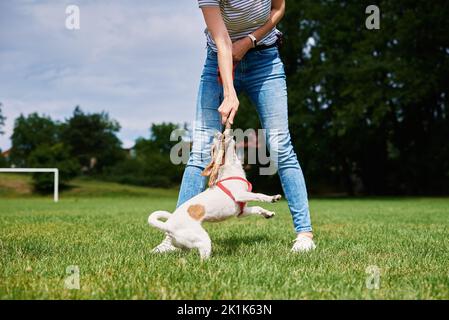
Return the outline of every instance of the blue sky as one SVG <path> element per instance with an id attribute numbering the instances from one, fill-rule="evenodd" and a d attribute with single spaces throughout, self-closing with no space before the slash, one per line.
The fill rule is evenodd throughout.
<path id="1" fill-rule="evenodd" d="M 80 105 L 85 112 L 107 111 L 111 117 L 119 121 L 122 127 L 119 136 L 126 147 L 131 146 L 136 137 L 148 136 L 150 124 L 164 121 L 181 122 L 193 120 L 198 82 L 205 55 L 204 23 L 196 0 L 159 1 L 155 0 L 69 0 L 45 0 L 41 1 L 23 0 L 0 1 L 0 100 L 3 104 L 3 113 L 7 118 L 5 130 L 6 134 L 0 137 L 0 148 L 4 150 L 9 148 L 14 119 L 20 114 L 38 113 L 48 115 L 61 121 L 70 116 L 75 106 Z M 65 27 L 66 7 L 73 4 L 80 8 L 80 30 L 69 30 Z"/>

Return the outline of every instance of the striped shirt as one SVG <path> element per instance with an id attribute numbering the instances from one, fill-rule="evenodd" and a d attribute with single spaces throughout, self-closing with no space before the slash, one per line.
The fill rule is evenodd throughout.
<path id="1" fill-rule="evenodd" d="M 271 11 L 271 0 L 198 0 L 199 8 L 213 6 L 219 7 L 230 37 L 233 42 L 250 34 L 265 24 L 269 19 Z M 266 34 L 263 38 L 258 41 L 258 45 L 269 45 L 274 44 L 277 40 L 277 35 L 281 32 L 274 27 L 271 31 Z M 208 46 L 210 46 L 215 52 L 218 50 L 210 33 L 206 27 L 205 32 Z"/>

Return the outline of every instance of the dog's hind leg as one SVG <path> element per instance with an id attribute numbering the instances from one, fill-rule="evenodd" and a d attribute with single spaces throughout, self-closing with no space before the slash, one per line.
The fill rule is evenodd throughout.
<path id="1" fill-rule="evenodd" d="M 268 218 L 272 218 L 275 214 L 275 212 L 272 212 L 265 209 L 261 207 L 257 206 L 245 206 L 242 213 L 239 216 L 238 214 L 239 219 L 240 217 L 244 217 L 252 215 L 260 215 L 268 219 Z"/>
<path id="2" fill-rule="evenodd" d="M 256 193 L 250 192 L 244 191 L 246 192 L 240 192 L 234 195 L 235 199 L 235 201 L 240 202 L 256 201 L 265 202 L 276 202 L 280 200 L 282 195 L 278 195 L 270 196 L 260 193 Z"/>

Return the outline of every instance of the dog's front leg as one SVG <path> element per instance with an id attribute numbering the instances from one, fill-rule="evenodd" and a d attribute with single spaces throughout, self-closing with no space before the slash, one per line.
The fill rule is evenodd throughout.
<path id="1" fill-rule="evenodd" d="M 256 201 L 265 202 L 276 202 L 280 200 L 282 195 L 278 195 L 270 196 L 260 193 L 256 193 L 250 192 L 244 191 L 246 192 L 240 192 L 234 195 L 235 199 L 235 201 L 240 202 Z"/>
<path id="2" fill-rule="evenodd" d="M 269 218 L 273 217 L 275 214 L 275 212 L 272 212 L 265 209 L 261 207 L 257 206 L 245 206 L 243 212 L 237 217 L 244 217 L 252 215 L 260 215 L 268 219 Z"/>

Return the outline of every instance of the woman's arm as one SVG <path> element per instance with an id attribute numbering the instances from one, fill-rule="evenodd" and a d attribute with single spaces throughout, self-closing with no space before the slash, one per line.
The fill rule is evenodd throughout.
<path id="1" fill-rule="evenodd" d="M 218 110 L 222 117 L 222 123 L 225 124 L 227 120 L 231 125 L 238 109 L 239 103 L 233 83 L 233 74 L 232 43 L 225 25 L 221 16 L 219 7 L 203 7 L 202 10 L 208 31 L 210 32 L 217 48 L 218 64 L 223 85 L 224 99 Z"/>
<path id="2" fill-rule="evenodd" d="M 284 15 L 285 11 L 285 0 L 272 0 L 271 12 L 268 21 L 262 26 L 258 29 L 252 33 L 255 37 L 257 41 L 259 41 L 278 24 Z M 233 61 L 240 61 L 244 56 L 248 50 L 252 48 L 252 42 L 249 37 L 245 37 L 233 43 Z"/>

